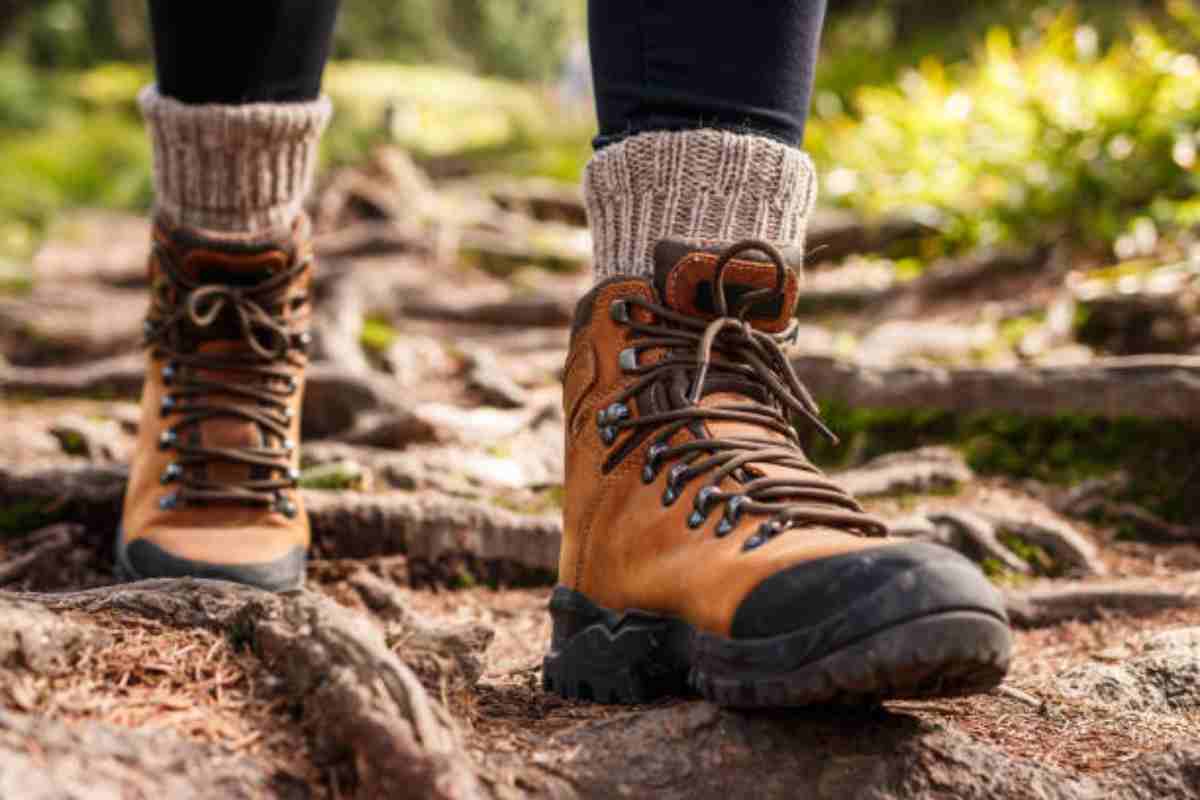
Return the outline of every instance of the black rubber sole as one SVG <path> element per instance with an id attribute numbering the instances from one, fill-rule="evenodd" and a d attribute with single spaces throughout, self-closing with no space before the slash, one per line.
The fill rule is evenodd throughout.
<path id="1" fill-rule="evenodd" d="M 1011 652 L 1011 633 L 1002 612 L 985 606 L 925 612 L 878 627 L 848 634 L 843 620 L 838 620 L 834 630 L 818 627 L 763 639 L 730 639 L 698 631 L 681 620 L 637 611 L 618 614 L 594 605 L 580 593 L 559 586 L 552 597 L 551 611 L 554 621 L 554 643 L 543 664 L 543 687 L 564 697 L 607 703 L 647 703 L 665 696 L 697 694 L 721 705 L 742 708 L 804 706 L 818 704 L 873 704 L 891 699 L 961 696 L 988 691 L 998 685 L 1006 674 Z"/>
<path id="2" fill-rule="evenodd" d="M 138 540 L 132 543 L 126 541 L 123 530 L 119 528 L 116 542 L 114 571 L 119 580 L 130 582 L 154 578 L 180 578 L 187 577 L 230 581 L 277 593 L 295 591 L 304 587 L 306 555 L 303 549 L 296 548 L 283 557 L 272 562 L 249 564 L 222 564 L 190 560 L 173 555 L 145 540 Z M 134 563 L 142 565 L 139 569 Z"/>

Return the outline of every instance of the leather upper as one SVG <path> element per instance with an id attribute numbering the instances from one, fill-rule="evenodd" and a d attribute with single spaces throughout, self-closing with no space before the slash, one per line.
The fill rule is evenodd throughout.
<path id="1" fill-rule="evenodd" d="M 696 529 L 686 524 L 704 480 L 686 482 L 678 498 L 668 506 L 663 500 L 669 469 L 660 469 L 653 483 L 644 483 L 642 474 L 652 436 L 606 473 L 605 462 L 633 431 L 625 431 L 613 442 L 604 441 L 597 415 L 638 380 L 620 367 L 621 353 L 633 343 L 631 328 L 619 320 L 629 307 L 626 303 L 614 313 L 614 305 L 634 297 L 665 305 L 678 312 L 704 319 L 716 318 L 699 287 L 713 281 L 718 257 L 698 251 L 659 250 L 672 260 L 663 266 L 656 284 L 637 278 L 615 278 L 602 283 L 579 303 L 565 372 L 566 468 L 564 535 L 559 574 L 560 583 L 583 593 L 596 603 L 613 610 L 637 609 L 679 617 L 702 630 L 729 637 L 736 611 L 753 589 L 770 577 L 804 562 L 888 545 L 888 541 L 826 527 L 811 526 L 786 529 L 763 546 L 748 550 L 743 547 L 764 520 L 761 515 L 743 514 L 731 533 L 720 538 L 713 532 L 720 512 Z M 795 275 L 788 270 L 781 303 L 761 305 L 764 315 L 747 315 L 758 329 L 777 333 L 788 325 L 798 289 Z M 771 265 L 749 259 L 733 259 L 727 267 L 726 280 L 745 289 L 772 287 L 779 278 Z M 738 421 L 705 421 L 709 434 L 724 437 L 748 428 L 759 438 L 786 440 L 784 436 Z M 705 394 L 701 405 L 749 399 L 724 393 Z M 640 366 L 668 356 L 664 349 L 639 352 Z M 757 468 L 757 475 L 788 472 L 786 467 L 770 464 Z M 685 427 L 670 439 L 672 447 L 689 439 L 693 433 Z M 721 491 L 737 491 L 736 479 L 727 476 L 720 484 Z M 647 412 L 640 397 L 629 409 L 634 416 Z M 635 307 L 632 313 L 644 322 L 651 321 L 645 309 Z"/>
<path id="2" fill-rule="evenodd" d="M 311 533 L 300 495 L 293 485 L 278 492 L 281 501 L 292 505 L 286 514 L 280 506 L 222 501 L 182 503 L 169 508 L 170 497 L 180 491 L 180 482 L 166 477 L 180 456 L 177 448 L 161 444 L 164 435 L 173 430 L 183 444 L 204 449 L 291 448 L 290 456 L 280 462 L 286 469 L 272 470 L 217 460 L 186 468 L 196 481 L 233 482 L 298 473 L 301 406 L 307 358 L 302 348 L 290 347 L 286 356 L 269 365 L 282 376 L 268 379 L 234 370 L 194 370 L 196 378 L 261 389 L 265 386 L 282 392 L 290 377 L 291 389 L 285 400 L 289 443 L 254 422 L 220 414 L 194 424 L 182 425 L 183 411 L 163 409 L 166 397 L 185 412 L 188 401 L 213 407 L 248 402 L 246 398 L 213 390 L 198 397 L 171 397 L 178 390 L 180 368 L 155 345 L 148 348 L 138 439 L 124 502 L 122 529 L 125 543 L 147 540 L 171 556 L 205 564 L 248 565 L 277 561 L 308 547 Z M 161 254 L 166 250 L 181 273 L 199 281 L 214 275 L 242 289 L 311 259 L 307 219 L 301 219 L 293 230 L 276 237 L 220 238 L 158 224 L 154 233 L 156 248 L 148 264 L 153 291 L 170 295 L 179 292 L 165 280 Z M 299 338 L 309 325 L 311 268 L 305 270 L 279 290 L 282 301 L 277 311 L 291 336 Z M 228 301 L 196 352 L 216 356 L 245 354 L 247 345 L 237 337 L 241 330 Z M 186 297 L 162 296 L 167 309 L 188 301 Z M 160 323 L 152 304 L 147 328 Z"/>

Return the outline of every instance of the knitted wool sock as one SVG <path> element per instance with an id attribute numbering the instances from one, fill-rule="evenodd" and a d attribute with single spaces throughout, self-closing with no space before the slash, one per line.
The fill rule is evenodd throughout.
<path id="1" fill-rule="evenodd" d="M 746 238 L 760 238 L 784 248 L 803 249 L 807 219 L 815 202 L 816 182 L 812 162 L 803 151 L 764 137 L 709 129 L 678 132 L 654 132 L 637 135 L 598 151 L 589 163 L 583 180 L 586 204 L 594 241 L 596 280 L 618 273 L 653 278 L 653 248 L 660 239 L 670 238 L 700 245 L 728 244 Z"/>
<path id="2" fill-rule="evenodd" d="M 156 212 L 174 224 L 218 232 L 251 233 L 288 228 L 299 214 L 315 170 L 318 142 L 332 111 L 327 97 L 307 103 L 257 103 L 242 105 L 187 105 L 159 94 L 153 84 L 142 91 L 138 99 L 153 141 Z"/>

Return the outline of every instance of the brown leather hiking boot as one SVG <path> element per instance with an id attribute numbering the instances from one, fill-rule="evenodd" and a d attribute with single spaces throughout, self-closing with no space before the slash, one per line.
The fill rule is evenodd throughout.
<path id="1" fill-rule="evenodd" d="M 737 244 L 720 255 L 666 242 L 656 247 L 656 281 L 616 277 L 600 284 L 578 305 L 564 381 L 566 422 L 566 504 L 559 586 L 552 596 L 553 642 L 544 664 L 544 686 L 565 696 L 609 702 L 641 702 L 691 689 L 718 703 L 737 706 L 771 706 L 972 693 L 996 686 L 1007 670 L 1011 640 L 1001 597 L 971 562 L 945 547 L 884 538 L 886 527 L 808 461 L 791 423 L 799 419 L 825 432 L 812 401 L 795 376 L 780 346 L 791 333 L 799 282 L 776 249 L 760 241 Z"/>
<path id="2" fill-rule="evenodd" d="M 117 546 L 117 569 L 129 579 L 190 576 L 232 580 L 276 591 L 302 585 L 310 528 L 298 491 L 298 443 L 310 306 L 308 293 L 312 260 L 307 219 L 301 219 L 290 233 L 274 237 L 217 236 L 157 225 L 150 262 L 152 298 L 145 325 L 147 362 L 138 445 L 131 470 Z"/>

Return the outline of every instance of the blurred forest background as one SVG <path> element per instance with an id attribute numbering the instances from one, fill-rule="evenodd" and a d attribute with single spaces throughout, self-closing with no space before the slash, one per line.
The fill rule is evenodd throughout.
<path id="1" fill-rule="evenodd" d="M 899 208 L 921 215 L 941 233 L 898 267 L 911 272 L 943 253 L 1015 239 L 1033 241 L 1068 236 L 1083 245 L 1129 258 L 1156 247 L 1165 231 L 1191 225 L 1200 215 L 1195 197 L 1200 97 L 1200 15 L 1190 0 L 935 2 L 928 0 L 832 3 L 808 143 L 824 172 L 824 201 L 878 215 Z M 327 160 L 335 164 L 359 159 L 372 142 L 392 139 L 422 161 L 452 156 L 496 170 L 574 179 L 587 159 L 591 120 L 587 96 L 584 3 L 525 0 L 346 0 L 327 86 L 341 110 L 327 144 Z M 134 107 L 135 91 L 151 77 L 145 10 L 143 0 L 0 0 L 0 252 L 10 277 L 59 210 L 78 205 L 141 208 L 149 203 L 148 154 Z"/>

